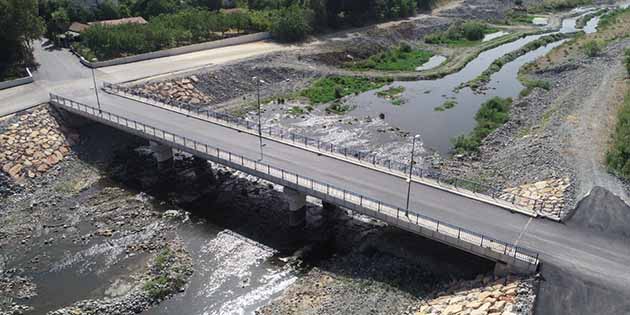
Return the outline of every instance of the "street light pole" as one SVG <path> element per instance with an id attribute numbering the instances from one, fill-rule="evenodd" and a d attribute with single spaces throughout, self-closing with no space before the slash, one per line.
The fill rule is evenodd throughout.
<path id="1" fill-rule="evenodd" d="M 99 111 L 99 114 L 102 114 L 101 106 L 99 97 L 98 92 L 95 76 L 94 68 L 91 68 L 92 75 L 93 79 L 93 82 L 96 98 Z"/>
<path id="2" fill-rule="evenodd" d="M 263 148 L 262 129 L 261 114 L 261 110 L 260 89 L 260 85 L 263 81 L 258 79 L 257 77 L 253 77 L 253 78 L 256 82 L 257 90 L 257 94 L 258 114 L 258 128 L 260 147 L 260 159 L 262 162 L 263 158 Z"/>
<path id="3" fill-rule="evenodd" d="M 405 215 L 408 216 L 410 199 L 410 195 L 412 179 L 412 173 L 413 167 L 415 163 L 414 159 L 415 149 L 416 140 L 420 138 L 420 135 L 415 135 L 413 138 L 412 142 L 412 146 L 410 162 L 409 169 L 409 176 L 407 180 L 408 184 L 407 198 L 406 201 Z"/>

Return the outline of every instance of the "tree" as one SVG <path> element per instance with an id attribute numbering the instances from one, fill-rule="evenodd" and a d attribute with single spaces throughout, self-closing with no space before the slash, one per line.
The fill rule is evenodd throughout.
<path id="1" fill-rule="evenodd" d="M 223 0 L 195 0 L 194 3 L 197 6 L 213 11 L 218 11 L 221 9 Z"/>
<path id="2" fill-rule="evenodd" d="M 157 16 L 161 14 L 173 13 L 177 11 L 180 6 L 180 2 L 176 0 L 138 0 L 133 6 L 132 10 L 134 14 L 140 15 L 146 18 L 149 18 Z"/>
<path id="3" fill-rule="evenodd" d="M 39 38 L 44 30 L 44 22 L 38 15 L 38 5 L 36 0 L 0 0 L 0 78 L 16 75 L 15 71 L 24 71 L 20 68 L 27 66 L 32 67 L 36 66 L 32 53 L 31 42 Z"/>
<path id="4" fill-rule="evenodd" d="M 70 21 L 69 16 L 65 8 L 60 8 L 55 11 L 51 13 L 51 17 L 48 23 L 47 28 L 47 35 L 49 39 L 54 39 L 58 35 L 64 33 L 70 25 Z"/>
<path id="5" fill-rule="evenodd" d="M 305 39 L 307 35 L 311 33 L 312 31 L 313 12 L 309 9 L 305 9 L 297 5 L 293 5 L 281 10 L 279 15 L 276 18 L 272 25 L 271 32 L 277 39 L 288 41 L 297 41 Z"/>
<path id="6" fill-rule="evenodd" d="M 116 4 L 109 0 L 105 0 L 98 5 L 95 11 L 95 15 L 98 20 L 104 20 L 117 19 L 121 18 L 120 7 Z"/>

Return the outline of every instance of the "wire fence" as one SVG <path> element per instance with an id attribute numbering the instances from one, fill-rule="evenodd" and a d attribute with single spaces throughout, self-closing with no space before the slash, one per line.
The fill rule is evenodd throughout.
<path id="1" fill-rule="evenodd" d="M 535 270 L 539 262 L 539 256 L 536 252 L 443 222 L 423 215 L 415 211 L 404 209 L 328 184 L 247 158 L 186 137 L 180 136 L 152 126 L 58 96 L 50 93 L 50 98 L 52 103 L 123 129 L 128 129 L 149 138 L 156 139 L 172 147 L 181 149 L 193 154 L 204 154 L 220 163 L 242 169 L 253 174 L 261 174 L 271 180 L 280 184 L 293 186 L 312 195 L 348 208 L 353 209 L 399 227 L 426 235 L 432 238 L 460 247 L 467 245 L 477 246 L 503 256 L 511 258 L 515 262 L 525 263 L 531 270 Z M 436 237 L 435 232 L 442 236 Z M 448 236 L 452 241 L 443 237 Z"/>
<path id="2" fill-rule="evenodd" d="M 416 181 L 428 180 L 444 189 L 461 193 L 466 191 L 473 195 L 482 195 L 505 207 L 512 208 L 526 212 L 542 214 L 552 214 L 561 218 L 564 206 L 563 201 L 535 198 L 506 191 L 493 186 L 443 173 L 438 170 L 413 165 L 411 173 Z M 281 128 L 263 125 L 261 129 L 264 136 L 276 140 L 330 155 L 347 160 L 352 160 L 365 166 L 375 167 L 395 173 L 401 176 L 408 176 L 410 164 L 379 157 L 376 153 L 372 153 L 365 150 L 356 150 L 291 132 Z M 223 113 L 214 111 L 187 103 L 171 99 L 168 104 L 158 100 L 137 95 L 129 92 L 127 88 L 114 84 L 104 82 L 103 86 L 105 91 L 141 101 L 151 105 L 172 110 L 184 114 L 238 129 L 243 129 L 253 133 L 258 133 L 258 123 Z"/>

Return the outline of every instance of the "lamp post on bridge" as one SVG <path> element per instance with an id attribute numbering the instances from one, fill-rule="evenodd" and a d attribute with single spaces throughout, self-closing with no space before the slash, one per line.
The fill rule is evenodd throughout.
<path id="1" fill-rule="evenodd" d="M 258 122 L 258 131 L 259 135 L 260 151 L 260 161 L 264 160 L 263 159 L 263 148 L 264 146 L 262 136 L 262 131 L 261 112 L 261 108 L 260 89 L 260 85 L 261 83 L 265 83 L 265 81 L 261 80 L 259 80 L 256 76 L 252 78 L 256 82 L 257 92 L 257 100 Z"/>
<path id="2" fill-rule="evenodd" d="M 93 83 L 96 97 L 99 113 L 100 114 L 102 114 L 101 106 L 99 97 L 98 92 L 95 76 L 94 68 L 91 68 L 91 71 L 93 79 Z"/>
<path id="3" fill-rule="evenodd" d="M 413 167 L 415 163 L 414 159 L 416 140 L 420 139 L 420 135 L 415 135 L 412 140 L 412 147 L 410 160 L 409 169 L 409 176 L 407 180 L 408 184 L 407 197 L 406 201 L 405 216 L 407 216 L 408 218 L 409 210 L 410 196 L 412 179 L 412 175 Z"/>

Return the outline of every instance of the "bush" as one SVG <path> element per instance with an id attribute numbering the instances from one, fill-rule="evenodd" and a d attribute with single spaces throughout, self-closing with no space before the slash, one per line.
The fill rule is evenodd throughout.
<path id="1" fill-rule="evenodd" d="M 512 98 L 503 99 L 499 97 L 494 97 L 483 104 L 475 116 L 475 119 L 477 123 L 472 132 L 468 136 L 461 135 L 453 139 L 454 150 L 458 153 L 477 152 L 481 143 L 481 141 L 496 129 L 509 120 L 509 112 L 512 102 Z"/>
<path id="2" fill-rule="evenodd" d="M 462 32 L 464 38 L 471 41 L 475 41 L 483 39 L 487 26 L 485 23 L 474 21 L 465 22 L 462 26 Z"/>
<path id="3" fill-rule="evenodd" d="M 437 32 L 427 35 L 424 39 L 426 43 L 435 44 L 455 44 L 462 41 L 477 41 L 482 40 L 485 34 L 495 31 L 486 24 L 478 21 L 468 21 L 463 23 L 458 23 L 451 26 L 445 31 Z"/>
<path id="4" fill-rule="evenodd" d="M 604 43 L 602 41 L 598 40 L 590 40 L 583 44 L 581 48 L 588 57 L 595 57 L 599 55 L 602 51 L 604 47 Z"/>
<path id="5" fill-rule="evenodd" d="M 313 14 L 311 10 L 303 8 L 296 4 L 285 9 L 281 10 L 274 20 L 271 26 L 271 31 L 274 37 L 283 41 L 299 41 L 304 39 L 312 32 Z"/>
<path id="6" fill-rule="evenodd" d="M 610 171 L 619 176 L 630 179 L 630 92 L 628 92 L 625 97 L 624 103 L 618 115 L 618 121 L 613 136 L 611 148 L 608 151 L 606 157 L 606 162 Z"/>

